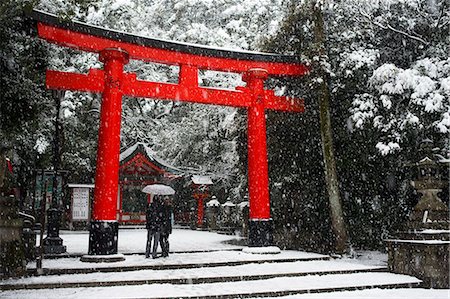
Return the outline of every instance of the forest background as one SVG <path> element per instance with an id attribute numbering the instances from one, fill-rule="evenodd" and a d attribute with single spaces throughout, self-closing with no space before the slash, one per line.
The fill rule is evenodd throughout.
<path id="1" fill-rule="evenodd" d="M 45 68 L 85 73 L 91 67 L 101 68 L 96 55 L 56 47 L 39 40 L 25 12 L 38 8 L 69 20 L 76 19 L 90 24 L 150 37 L 235 49 L 262 51 L 301 56 L 305 63 L 319 63 L 327 75 L 319 78 L 314 73 L 302 79 L 274 79 L 267 83 L 279 94 L 305 98 L 306 111 L 302 115 L 267 111 L 267 128 L 270 189 L 276 241 L 282 247 L 330 251 L 334 243 L 323 158 L 317 85 L 325 79 L 329 90 L 329 107 L 339 189 L 350 242 L 355 248 L 382 249 L 384 239 L 404 222 L 419 197 L 410 185 L 412 171 L 404 166 L 419 159 L 419 143 L 426 138 L 433 140 L 436 153 L 449 158 L 450 106 L 450 2 L 446 0 L 343 0 L 339 1 L 239 0 L 39 0 L 3 0 L 0 7 L 0 143 L 7 147 L 14 164 L 24 210 L 33 195 L 34 170 L 52 167 L 55 109 L 51 93 L 44 88 Z M 216 185 L 214 192 L 221 202 L 229 199 L 239 203 L 247 193 L 246 168 L 246 112 L 238 109 L 136 98 L 123 100 L 121 144 L 124 149 L 138 142 L 147 143 L 164 159 L 176 166 L 189 167 L 213 174 Z M 59 116 L 62 122 L 61 153 L 62 169 L 70 169 L 69 182 L 93 183 L 101 96 L 93 94 L 66 92 Z M 125 70 L 137 73 L 139 78 L 155 81 L 177 82 L 177 68 L 131 61 Z M 244 84 L 238 75 L 207 71 L 200 73 L 200 85 L 230 88 Z M 314 14 L 318 9 L 322 15 L 324 27 L 323 52 L 318 55 L 314 34 L 318 24 Z M 448 187 L 439 196 L 448 204 Z"/>

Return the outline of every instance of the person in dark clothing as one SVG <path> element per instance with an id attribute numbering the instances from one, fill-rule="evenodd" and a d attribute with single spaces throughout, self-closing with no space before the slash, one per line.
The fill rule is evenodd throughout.
<path id="1" fill-rule="evenodd" d="M 164 257 L 168 257 L 169 253 L 169 236 L 172 232 L 172 202 L 170 197 L 167 196 L 164 198 L 164 202 L 161 207 L 162 207 L 161 220 L 161 228 L 160 243 L 162 251 L 162 256 Z"/>
<path id="2" fill-rule="evenodd" d="M 146 214 L 147 239 L 145 257 L 148 258 L 152 255 L 152 258 L 157 258 L 157 252 L 158 244 L 160 239 L 162 214 L 162 205 L 160 197 L 161 196 L 155 195 L 152 202 L 148 207 Z M 153 238 L 153 247 L 151 246 L 152 242 Z"/>

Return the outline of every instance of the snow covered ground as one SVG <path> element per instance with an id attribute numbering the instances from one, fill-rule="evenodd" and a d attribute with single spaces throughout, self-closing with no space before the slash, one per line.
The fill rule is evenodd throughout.
<path id="1" fill-rule="evenodd" d="M 9 285 L 56 284 L 73 284 L 72 286 L 38 289 L 0 290 L 0 298 L 132 298 L 171 297 L 220 296 L 224 294 L 261 294 L 275 292 L 306 291 L 311 289 L 331 291 L 326 293 L 292 295 L 280 298 L 408 298 L 414 299 L 433 298 L 450 298 L 450 290 L 404 289 L 375 289 L 336 292 L 332 289 L 344 289 L 348 287 L 385 286 L 393 283 L 404 284 L 416 283 L 420 281 L 409 276 L 377 271 L 386 266 L 386 255 L 378 252 L 356 252 L 355 259 L 349 258 L 322 260 L 328 256 L 312 253 L 282 250 L 279 254 L 262 255 L 242 252 L 241 247 L 223 243 L 236 237 L 207 232 L 182 229 L 175 229 L 170 239 L 172 252 L 168 258 L 145 259 L 143 255 L 146 236 L 145 229 L 121 229 L 119 233 L 119 252 L 125 253 L 126 261 L 109 264 L 103 263 L 83 263 L 77 258 L 44 259 L 44 267 L 52 269 L 68 269 L 101 268 L 115 266 L 127 267 L 143 266 L 148 268 L 140 270 L 120 272 L 49 275 L 0 281 L 0 286 L 5 288 Z M 62 232 L 61 236 L 70 254 L 86 254 L 88 234 L 84 232 Z M 173 279 L 185 280 L 183 284 L 169 284 Z M 219 264 L 228 261 L 244 264 L 227 265 Z M 188 264 L 199 264 L 194 268 L 189 268 Z M 169 268 L 177 264 L 181 269 Z M 95 287 L 87 287 L 89 283 L 94 283 Z M 30 263 L 29 268 L 35 267 L 35 263 Z M 259 278 L 245 278 L 254 276 Z M 136 285 L 125 285 L 129 283 Z"/>
<path id="2" fill-rule="evenodd" d="M 244 273 L 247 275 L 261 275 L 278 274 L 319 273 L 334 271 L 357 270 L 367 270 L 374 269 L 373 267 L 360 264 L 350 264 L 345 262 L 335 261 L 311 261 L 301 262 L 297 261 L 295 262 L 265 263 L 259 264 L 253 263 L 231 267 L 227 266 L 209 267 L 204 267 L 200 274 L 197 268 L 180 269 L 154 270 L 145 270 L 122 272 L 61 275 L 41 276 L 10 280 L 2 282 L 0 284 L 17 284 L 22 283 L 26 284 L 47 283 L 45 284 L 53 283 L 57 284 L 63 281 L 78 282 L 76 283 L 96 281 L 122 281 L 145 280 L 172 279 L 192 279 L 218 277 L 231 277 L 240 276 Z"/>
<path id="3" fill-rule="evenodd" d="M 308 290 L 312 288 L 323 288 L 323 286 L 330 290 L 334 288 L 345 287 L 350 285 L 359 286 L 365 286 L 373 284 L 383 284 L 392 282 L 392 278 L 399 283 L 410 281 L 408 276 L 401 275 L 394 278 L 395 274 L 385 273 L 362 273 L 360 274 L 324 275 L 295 277 L 283 277 L 261 280 L 196 284 L 180 284 L 176 285 L 164 284 L 151 284 L 141 285 L 86 288 L 67 288 L 44 290 L 27 290 L 6 292 L 13 298 L 122 298 L 175 298 L 209 296 L 217 296 L 219 299 L 221 295 L 230 294 L 253 294 L 286 291 Z M 382 293 L 378 295 L 383 298 Z"/>
<path id="4" fill-rule="evenodd" d="M 237 238 L 234 236 L 222 235 L 205 231 L 200 231 L 185 229 L 174 229 L 170 237 L 170 250 L 175 252 L 186 251 L 190 251 L 213 250 L 231 248 L 238 248 L 235 246 L 229 245 L 223 242 Z M 147 233 L 146 229 L 121 229 L 119 230 L 118 243 L 118 249 L 119 253 L 145 253 L 145 248 Z M 60 235 L 63 240 L 63 244 L 67 247 L 67 252 L 73 254 L 87 254 L 89 233 L 86 231 L 79 232 L 71 231 L 61 231 Z"/>
<path id="5" fill-rule="evenodd" d="M 413 288 L 411 289 L 378 289 L 376 288 L 374 289 L 355 291 L 347 291 L 326 293 L 314 294 L 304 294 L 280 297 L 276 297 L 279 299 L 345 299 L 349 298 L 380 299 L 446 299 L 450 298 L 450 290 L 433 290 Z"/>

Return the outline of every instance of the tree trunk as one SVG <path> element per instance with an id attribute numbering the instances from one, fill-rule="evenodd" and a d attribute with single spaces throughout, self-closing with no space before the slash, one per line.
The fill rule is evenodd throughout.
<path id="1" fill-rule="evenodd" d="M 314 34 L 315 48 L 312 67 L 312 74 L 315 81 L 316 85 L 320 115 L 320 125 L 325 171 L 325 177 L 328 196 L 329 200 L 332 228 L 336 238 L 335 249 L 337 253 L 343 253 L 348 251 L 348 235 L 344 219 L 341 199 L 339 190 L 335 159 L 334 154 L 330 113 L 330 103 L 329 74 L 326 69 L 327 65 L 327 59 L 325 49 L 325 32 L 323 15 L 321 5 L 321 1 L 311 0 L 312 10 L 312 15 L 314 22 Z"/>

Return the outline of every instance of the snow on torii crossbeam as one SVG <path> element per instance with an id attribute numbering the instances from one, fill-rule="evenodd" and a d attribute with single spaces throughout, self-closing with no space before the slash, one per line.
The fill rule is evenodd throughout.
<path id="1" fill-rule="evenodd" d="M 270 76 L 300 76 L 308 73 L 308 68 L 300 62 L 296 56 L 240 51 L 233 51 L 143 37 L 89 25 L 84 23 L 62 21 L 53 15 L 34 10 L 31 17 L 37 21 L 38 35 L 45 40 L 63 46 L 100 54 L 99 58 L 104 64 L 104 69 L 91 69 L 88 74 L 80 74 L 48 70 L 46 74 L 46 84 L 49 89 L 69 90 L 102 93 L 94 198 L 90 230 L 89 255 L 108 255 L 117 253 L 118 224 L 116 218 L 120 145 L 120 133 L 122 96 L 141 97 L 248 108 L 248 168 L 250 217 L 249 234 L 249 246 L 269 246 L 272 241 L 268 179 L 265 109 L 295 112 L 304 112 L 303 100 L 279 96 L 275 96 L 273 91 L 264 89 L 264 81 Z M 134 59 L 179 66 L 180 70 L 178 84 L 144 81 L 136 79 L 136 74 L 123 72 L 123 67 L 130 59 Z M 241 73 L 247 86 L 229 90 L 200 87 L 198 83 L 198 70 L 208 70 Z"/>

